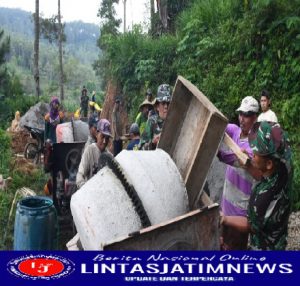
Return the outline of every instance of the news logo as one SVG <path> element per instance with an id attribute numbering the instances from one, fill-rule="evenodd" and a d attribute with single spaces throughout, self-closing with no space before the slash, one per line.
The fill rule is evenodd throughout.
<path id="1" fill-rule="evenodd" d="M 62 257 L 54 255 L 41 255 L 28 255 L 16 258 L 9 261 L 7 265 L 7 269 L 9 273 L 20 278 L 33 280 L 44 279 L 44 280 L 59 279 L 65 277 L 71 274 L 75 270 L 75 266 L 74 262 L 67 258 Z"/>

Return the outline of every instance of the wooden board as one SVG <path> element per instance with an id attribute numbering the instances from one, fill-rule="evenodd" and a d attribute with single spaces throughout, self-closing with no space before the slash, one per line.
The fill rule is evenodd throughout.
<path id="1" fill-rule="evenodd" d="M 160 224 L 143 229 L 141 231 L 119 239 L 105 245 L 103 250 L 184 250 L 219 250 L 219 208 L 218 204 L 213 204 L 203 209 L 198 209 Z"/>
<path id="2" fill-rule="evenodd" d="M 201 192 L 205 182 L 210 166 L 222 140 L 225 129 L 228 122 L 227 118 L 208 100 L 208 98 L 191 83 L 179 75 L 175 86 L 167 117 L 163 128 L 158 146 L 169 154 L 177 166 L 185 183 L 188 192 L 190 208 L 192 210 L 198 208 L 201 204 L 200 200 Z"/>
<path id="3" fill-rule="evenodd" d="M 246 154 L 242 152 L 240 148 L 232 139 L 226 132 L 223 140 L 226 145 L 232 150 L 242 164 L 242 165 L 246 165 L 247 162 L 249 158 Z"/>

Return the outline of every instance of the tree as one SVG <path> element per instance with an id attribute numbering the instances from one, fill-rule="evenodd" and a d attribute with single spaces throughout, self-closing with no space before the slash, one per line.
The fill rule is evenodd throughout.
<path id="1" fill-rule="evenodd" d="M 100 30 L 101 34 L 98 43 L 98 45 L 101 49 L 104 48 L 101 39 L 103 37 L 105 37 L 105 35 L 111 35 L 116 36 L 118 33 L 118 28 L 120 27 L 121 21 L 121 20 L 115 18 L 116 14 L 115 7 L 114 9 L 114 4 L 118 4 L 120 0 L 103 0 L 101 3 L 100 9 L 98 10 L 98 14 L 97 16 L 101 18 L 101 25 Z"/>
<path id="2" fill-rule="evenodd" d="M 62 33 L 63 35 L 63 30 L 61 22 L 61 17 L 60 4 L 60 0 L 58 0 L 58 16 L 59 34 L 59 38 L 58 42 L 59 46 L 59 56 L 60 74 L 60 98 L 62 103 L 64 99 L 64 82 L 63 65 L 62 48 L 62 44 L 63 38 Z"/>
<path id="3" fill-rule="evenodd" d="M 109 68 L 109 64 L 110 66 L 109 60 L 106 56 L 107 50 L 106 51 L 107 45 L 108 40 L 109 41 L 110 37 L 114 37 L 119 34 L 118 29 L 121 23 L 121 20 L 115 18 L 116 14 L 115 7 L 114 9 L 114 4 L 118 4 L 120 0 L 102 0 L 97 16 L 100 17 L 101 21 L 100 32 L 100 36 L 97 42 L 97 46 L 101 49 L 101 53 L 98 59 L 94 62 L 93 67 L 97 75 L 104 76 L 103 87 L 107 84 L 104 82 L 108 80 L 107 74 L 103 71 Z"/>
<path id="4" fill-rule="evenodd" d="M 61 23 L 61 21 L 60 0 L 58 0 L 58 15 L 55 15 L 50 18 L 40 19 L 41 33 L 50 43 L 55 42 L 58 44 L 59 50 L 59 63 L 60 75 L 59 79 L 60 93 L 60 100 L 63 101 L 64 99 L 64 83 L 63 62 L 63 52 L 62 43 L 66 41 L 66 36 L 64 33 L 64 29 L 65 25 Z"/>
<path id="5" fill-rule="evenodd" d="M 162 32 L 170 32 L 174 33 L 175 31 L 175 23 L 177 15 L 185 9 L 191 1 L 185 0 L 171 0 L 173 1 L 167 0 L 156 0 L 159 14 L 159 17 L 161 22 L 161 26 Z"/>
<path id="6" fill-rule="evenodd" d="M 39 100 L 40 92 L 40 86 L 39 67 L 39 45 L 40 27 L 40 23 L 39 18 L 40 20 L 39 13 L 39 0 L 36 0 L 35 3 L 35 9 L 34 20 L 35 26 L 34 24 L 35 30 L 34 50 L 34 77 L 36 89 L 36 95 Z"/>
<path id="7" fill-rule="evenodd" d="M 155 9 L 154 10 L 155 5 L 154 1 L 156 0 L 150 0 L 150 14 L 151 28 L 150 27 L 151 31 L 154 31 L 154 23 Z"/>
<path id="8" fill-rule="evenodd" d="M 0 97 L 3 97 L 7 92 L 7 87 L 9 83 L 9 77 L 6 66 L 5 65 L 6 59 L 6 55 L 9 53 L 10 49 L 10 38 L 8 37 L 4 38 L 4 31 L 2 30 L 0 30 Z"/>

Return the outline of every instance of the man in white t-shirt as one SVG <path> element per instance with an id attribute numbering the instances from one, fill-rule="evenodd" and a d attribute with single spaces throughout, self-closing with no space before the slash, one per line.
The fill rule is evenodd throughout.
<path id="1" fill-rule="evenodd" d="M 277 123 L 278 121 L 276 114 L 270 109 L 271 103 L 270 95 L 268 91 L 267 90 L 263 90 L 261 94 L 260 104 L 262 112 L 258 117 L 257 121 L 259 122 L 264 121 L 273 122 Z"/>
<path id="2" fill-rule="evenodd" d="M 78 188 L 81 188 L 85 182 L 89 180 L 98 170 L 98 163 L 100 155 L 105 152 L 109 152 L 107 149 L 109 142 L 112 137 L 111 133 L 110 122 L 106 119 L 101 119 L 97 124 L 97 138 L 96 143 L 91 144 L 84 150 L 78 170 L 76 178 L 76 184 Z"/>

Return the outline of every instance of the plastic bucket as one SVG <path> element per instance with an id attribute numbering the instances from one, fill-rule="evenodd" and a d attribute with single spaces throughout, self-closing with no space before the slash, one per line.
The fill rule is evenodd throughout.
<path id="1" fill-rule="evenodd" d="M 57 213 L 52 200 L 46 197 L 36 196 L 24 198 L 18 203 L 16 213 L 14 229 L 14 244 L 13 246 L 14 250 L 53 250 L 57 249 L 58 241 L 58 228 Z"/>

